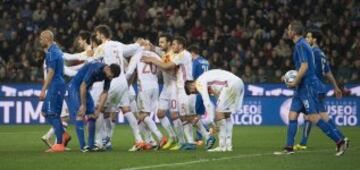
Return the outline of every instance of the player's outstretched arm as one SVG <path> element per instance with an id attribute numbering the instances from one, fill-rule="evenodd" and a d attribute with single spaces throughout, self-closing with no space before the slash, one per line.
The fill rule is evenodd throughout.
<path id="1" fill-rule="evenodd" d="M 176 64 L 172 62 L 170 62 L 166 63 L 159 60 L 153 57 L 149 57 L 143 56 L 141 59 L 141 61 L 149 64 L 153 64 L 164 70 L 167 70 L 172 69 L 176 67 Z"/>
<path id="2" fill-rule="evenodd" d="M 73 54 L 67 53 L 63 53 L 63 56 L 64 60 L 68 60 L 69 61 L 74 60 L 78 60 L 83 61 L 87 59 L 87 55 L 86 57 L 85 53 L 77 53 Z"/>

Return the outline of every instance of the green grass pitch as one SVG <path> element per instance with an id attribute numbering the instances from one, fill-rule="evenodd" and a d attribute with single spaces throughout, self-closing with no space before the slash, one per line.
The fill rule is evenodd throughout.
<path id="1" fill-rule="evenodd" d="M 274 156 L 271 152 L 281 149 L 285 142 L 286 128 L 280 126 L 266 127 L 252 126 L 254 127 L 238 126 L 234 126 L 234 151 L 223 153 L 208 153 L 201 148 L 196 151 L 180 151 L 176 152 L 166 151 L 147 151 L 132 153 L 126 151 L 133 143 L 133 138 L 129 127 L 125 125 L 118 125 L 116 128 L 113 141 L 113 151 L 109 152 L 93 153 L 79 153 L 77 139 L 73 128 L 68 129 L 72 135 L 73 139 L 70 144 L 72 151 L 64 153 L 43 153 L 46 149 L 45 145 L 40 140 L 40 136 L 48 130 L 49 126 L 45 125 L 25 125 L 8 126 L 0 125 L 0 170 L 53 170 L 58 169 L 65 170 L 69 169 L 78 170 L 107 170 L 136 169 L 186 169 L 225 170 L 229 169 L 233 170 L 238 169 L 245 170 L 292 169 L 340 170 L 353 170 L 360 169 L 360 128 L 356 127 L 352 128 L 346 127 L 341 128 L 351 141 L 351 148 L 341 157 L 335 157 L 335 145 L 323 134 L 315 126 L 311 132 L 308 151 L 298 152 L 293 155 Z"/>

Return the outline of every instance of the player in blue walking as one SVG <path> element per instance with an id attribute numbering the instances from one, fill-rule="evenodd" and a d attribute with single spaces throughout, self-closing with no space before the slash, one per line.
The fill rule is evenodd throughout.
<path id="1" fill-rule="evenodd" d="M 315 72 L 318 78 L 319 78 L 323 83 L 325 78 L 333 85 L 336 98 L 340 99 L 342 96 L 342 92 L 340 88 L 339 88 L 335 79 L 331 71 L 327 58 L 323 52 L 319 47 L 318 44 L 321 43 L 322 37 L 321 32 L 313 29 L 307 32 L 306 37 L 307 42 L 312 46 L 312 50 L 315 58 Z M 307 147 L 307 143 L 308 139 L 311 129 L 312 125 L 310 121 L 308 119 L 306 115 L 305 117 L 305 121 L 304 121 L 302 137 L 300 144 L 295 145 L 294 148 L 296 150 L 305 150 Z M 336 127 L 335 123 L 334 122 L 329 116 L 325 108 L 326 107 L 321 107 L 320 114 L 320 115 L 323 119 L 328 121 L 332 126 L 332 127 Z M 346 140 L 349 140 L 340 132 L 339 131 L 339 135 Z"/>
<path id="2" fill-rule="evenodd" d="M 306 113 L 310 121 L 315 124 L 330 138 L 335 142 L 337 147 L 336 156 L 343 155 L 347 148 L 347 142 L 339 133 L 340 131 L 329 122 L 321 118 L 319 114 L 318 114 L 323 106 L 323 100 L 324 88 L 322 83 L 316 75 L 315 66 L 315 59 L 311 48 L 309 44 L 302 36 L 304 28 L 301 22 L 297 21 L 294 21 L 289 24 L 287 32 L 289 37 L 295 44 L 293 55 L 293 59 L 295 67 L 298 73 L 294 81 L 286 84 L 290 88 L 295 88 L 295 92 L 292 101 L 289 116 L 289 122 L 287 136 L 287 143 L 283 151 L 273 153 L 277 155 L 288 154 L 294 154 L 294 140 L 297 129 L 297 119 L 300 112 Z"/>
<path id="3" fill-rule="evenodd" d="M 39 98 L 43 103 L 42 110 L 42 114 L 46 119 L 50 123 L 54 129 L 56 137 L 56 143 L 46 152 L 61 152 L 65 151 L 65 144 L 70 140 L 70 136 L 64 131 L 62 123 L 60 116 L 64 97 L 65 89 L 65 82 L 63 78 L 63 70 L 64 66 L 63 53 L 54 41 L 54 36 L 52 32 L 48 30 L 44 30 L 40 35 L 40 44 L 44 49 L 46 53 L 45 62 L 44 61 L 45 69 L 45 80 Z"/>
<path id="4" fill-rule="evenodd" d="M 74 118 L 76 115 L 76 130 L 80 146 L 80 152 L 96 151 L 100 150 L 95 146 L 95 122 L 98 115 L 103 109 L 108 95 L 108 91 L 110 87 L 110 83 L 112 79 L 119 76 L 120 72 L 120 66 L 116 64 L 107 65 L 99 62 L 93 61 L 83 66 L 74 77 L 67 85 L 67 93 L 66 100 L 71 117 Z M 90 91 L 91 86 L 95 82 L 99 82 L 104 80 L 103 90 L 100 96 L 99 100 L 98 105 L 95 110 L 94 102 L 91 96 Z M 87 116 L 88 124 L 88 146 L 85 142 L 84 131 L 84 117 Z"/>
<path id="5" fill-rule="evenodd" d="M 195 105 L 195 111 L 198 116 L 198 120 L 200 124 L 198 125 L 196 133 L 196 144 L 199 146 L 203 145 L 203 135 L 201 134 L 206 134 L 206 147 L 207 149 L 211 149 L 215 143 L 216 139 L 211 135 L 209 133 L 208 127 L 206 127 L 204 123 L 201 122 L 201 118 L 205 113 L 205 107 L 203 103 L 203 100 L 200 94 L 196 94 Z M 208 60 L 203 57 L 199 55 L 200 51 L 199 47 L 195 45 L 193 45 L 189 47 L 189 51 L 192 55 L 192 74 L 195 81 L 200 75 L 209 70 L 209 64 Z M 215 103 L 216 99 L 214 97 L 210 99 Z"/>

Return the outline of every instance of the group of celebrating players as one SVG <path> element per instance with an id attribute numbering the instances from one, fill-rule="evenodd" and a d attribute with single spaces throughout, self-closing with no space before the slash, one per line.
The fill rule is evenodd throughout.
<path id="1" fill-rule="evenodd" d="M 155 149 L 184 150 L 193 150 L 202 145 L 210 152 L 221 152 L 232 151 L 232 136 L 233 126 L 231 114 L 241 107 L 244 95 L 244 84 L 241 79 L 228 71 L 216 69 L 208 71 L 209 65 L 208 61 L 199 55 L 199 48 L 194 45 L 186 49 L 186 41 L 183 37 L 164 34 L 158 36 L 158 46 L 154 46 L 149 40 L 139 39 L 134 44 L 125 44 L 111 39 L 111 31 L 107 25 L 100 25 L 95 28 L 93 35 L 89 32 L 80 32 L 77 41 L 84 52 L 75 54 L 63 53 L 55 43 L 53 33 L 48 30 L 42 32 L 40 36 L 40 43 L 45 50 L 46 56 L 44 63 L 45 80 L 39 99 L 44 101 L 42 113 L 53 127 L 41 138 L 49 147 L 48 152 L 64 152 L 72 137 L 65 131 L 69 115 L 74 122 L 81 152 L 111 150 L 112 146 L 111 142 L 115 124 L 116 113 L 121 112 L 131 127 L 136 143 L 128 151 L 135 151 Z M 341 93 L 330 71 L 324 55 L 316 45 L 316 40 L 321 40 L 313 33 L 309 33 L 308 41 L 312 44 L 314 48 L 302 37 L 303 27 L 300 22 L 291 22 L 288 29 L 288 35 L 295 43 L 293 58 L 298 74 L 293 82 L 287 82 L 288 87 L 295 88 L 295 92 L 290 111 L 287 139 L 287 144 L 284 150 L 274 154 L 289 154 L 294 153 L 294 149 L 306 149 L 306 141 L 310 131 L 311 123 L 315 124 L 337 144 L 337 155 L 342 155 L 348 147 L 349 140 L 343 135 L 326 113 L 322 97 L 324 93 L 323 89 L 322 76 L 327 74 L 335 88 L 335 94 L 340 97 Z M 307 119 L 303 137 L 305 142 L 294 146 L 294 139 L 297 129 L 297 119 L 300 112 L 307 114 Z M 160 132 L 150 113 L 155 113 L 167 135 Z M 64 65 L 64 60 L 83 60 L 82 64 L 71 66 Z M 163 79 L 163 87 L 160 93 L 158 79 L 159 74 Z M 65 85 L 63 73 L 73 78 Z M 88 138 L 86 143 L 84 130 L 85 124 L 88 130 Z M 52 135 L 57 136 L 53 145 L 49 140 Z M 218 134 L 218 146 L 213 148 L 216 142 L 215 134 Z M 195 140 L 193 133 L 194 126 L 198 132 Z M 132 85 L 135 81 L 137 85 L 137 94 Z"/>
<path id="2" fill-rule="evenodd" d="M 149 40 L 139 39 L 133 44 L 126 45 L 120 42 L 111 40 L 111 31 L 107 25 L 98 25 L 92 35 L 87 32 L 80 32 L 77 42 L 85 51 L 77 54 L 62 53 L 54 42 L 54 34 L 48 30 L 42 32 L 40 36 L 40 42 L 46 52 L 46 56 L 44 64 L 45 74 L 45 81 L 39 99 L 44 100 L 42 113 L 53 127 L 41 139 L 50 147 L 47 152 L 63 152 L 71 138 L 64 128 L 67 124 L 65 120 L 68 116 L 75 121 L 76 131 L 81 152 L 108 150 L 112 148 L 111 141 L 115 124 L 115 113 L 120 112 L 124 115 L 132 130 L 135 140 L 135 144 L 129 151 L 156 149 L 183 150 L 195 150 L 197 146 L 205 143 L 205 148 L 209 151 L 232 151 L 232 125 L 231 114 L 241 105 L 244 94 L 244 85 L 241 79 L 229 72 L 222 70 L 215 70 L 207 71 L 209 66 L 208 61 L 199 55 L 197 46 L 189 47 L 190 51 L 186 50 L 186 40 L 182 37 L 175 37 L 165 34 L 159 36 L 159 46 L 155 47 Z M 150 114 L 155 112 L 167 135 L 161 134 Z M 64 66 L 64 60 L 84 60 L 84 63 L 74 66 Z M 162 72 L 163 82 L 163 87 L 159 96 L 158 74 Z M 213 148 L 216 139 L 213 135 L 219 130 L 219 147 Z M 193 126 L 197 129 L 200 138 L 196 143 L 193 133 Z M 88 131 L 88 139 L 85 143 L 84 123 L 86 123 Z M 72 78 L 70 82 L 66 84 L 63 78 L 64 73 Z M 135 77 L 138 90 L 136 95 L 132 85 Z M 51 144 L 49 140 L 54 133 L 56 137 L 55 144 Z M 214 106 L 215 101 L 213 96 L 217 96 L 216 110 Z M 70 114 L 66 114 L 66 105 Z M 207 112 L 206 116 L 200 116 Z"/>

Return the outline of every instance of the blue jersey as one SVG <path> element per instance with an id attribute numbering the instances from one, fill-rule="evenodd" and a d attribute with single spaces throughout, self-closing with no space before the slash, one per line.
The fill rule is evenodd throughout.
<path id="1" fill-rule="evenodd" d="M 209 69 L 209 64 L 208 60 L 207 60 L 201 56 L 199 56 L 194 60 L 193 60 L 192 64 L 193 72 L 192 72 L 194 80 L 195 80 L 204 72 L 208 71 Z"/>
<path id="2" fill-rule="evenodd" d="M 294 64 L 297 71 L 299 71 L 300 67 L 302 63 L 306 63 L 308 64 L 308 68 L 297 88 L 295 92 L 299 92 L 305 90 L 307 85 L 314 85 L 315 83 L 319 83 L 319 80 L 316 74 L 315 65 L 315 58 L 313 54 L 312 49 L 308 43 L 304 38 L 300 38 L 296 43 L 294 48 L 293 57 Z M 319 88 L 315 87 L 313 88 L 317 89 Z"/>
<path id="3" fill-rule="evenodd" d="M 61 113 L 64 96 L 65 90 L 65 82 L 63 78 L 63 71 L 64 65 L 63 54 L 59 47 L 55 44 L 52 44 L 49 48 L 47 54 L 46 52 L 45 61 L 45 72 L 47 73 L 50 69 L 54 70 L 54 74 L 52 79 L 47 90 L 47 91 L 44 102 L 43 101 L 42 111 L 45 115 L 46 117 L 50 116 L 54 116 L 56 117 L 60 116 Z"/>
<path id="4" fill-rule="evenodd" d="M 308 63 L 308 68 L 306 72 L 301 81 L 297 87 L 291 104 L 290 110 L 298 113 L 303 112 L 306 114 L 311 114 L 323 112 L 324 108 L 324 105 L 321 97 L 324 93 L 324 88 L 322 83 L 317 76 L 316 70 L 315 59 L 312 49 L 309 45 L 304 38 L 301 38 L 296 42 L 293 54 L 293 58 L 296 70 L 300 70 L 299 69 L 302 63 Z"/>
<path id="5" fill-rule="evenodd" d="M 330 66 L 326 57 L 324 53 L 318 47 L 314 47 L 312 50 L 315 57 L 316 74 L 319 79 L 323 82 L 324 82 L 324 74 L 330 72 Z"/>
<path id="6" fill-rule="evenodd" d="M 103 70 L 105 66 L 105 64 L 104 63 L 96 62 L 95 61 L 84 65 L 78 72 L 71 81 L 71 85 L 78 89 L 83 81 L 84 82 L 85 82 L 87 86 L 87 89 L 89 89 L 95 81 L 96 82 L 105 80 L 104 83 L 104 90 L 108 91 L 110 87 L 110 84 L 111 80 L 107 79 L 105 74 Z"/>
<path id="7" fill-rule="evenodd" d="M 200 75 L 209 70 L 209 64 L 208 60 L 207 60 L 203 57 L 202 56 L 198 56 L 194 61 L 193 59 L 192 66 L 193 72 L 192 72 L 194 80 L 196 80 Z M 203 115 L 205 112 L 205 106 L 203 105 L 203 101 L 201 95 L 199 94 L 196 95 L 195 110 L 198 115 Z M 211 98 L 213 102 L 215 100 L 213 96 L 212 98 Z"/>
<path id="8" fill-rule="evenodd" d="M 63 54 L 59 47 L 55 44 L 52 44 L 49 48 L 47 54 L 46 52 L 45 61 L 45 68 L 47 73 L 51 68 L 55 72 L 53 77 L 52 80 L 49 85 L 49 89 L 55 88 L 53 87 L 56 86 L 60 86 L 64 87 L 64 84 L 65 82 L 63 77 L 64 73 L 64 65 Z"/>

